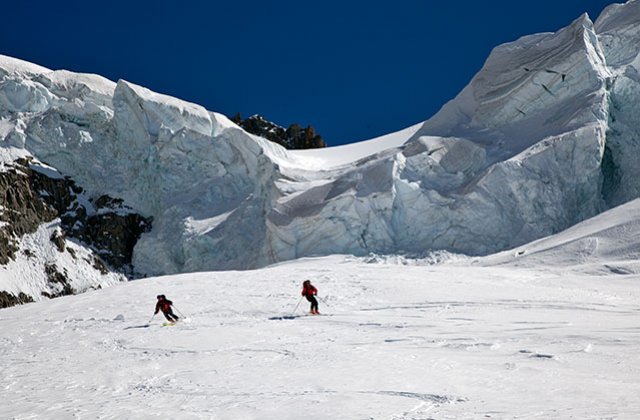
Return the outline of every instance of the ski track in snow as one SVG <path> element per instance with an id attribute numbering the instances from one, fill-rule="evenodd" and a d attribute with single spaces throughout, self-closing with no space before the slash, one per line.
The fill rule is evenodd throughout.
<path id="1" fill-rule="evenodd" d="M 330 419 L 629 418 L 640 417 L 640 355 L 640 310 L 636 276 L 587 276 L 559 270 L 555 272 L 507 268 L 444 265 L 425 267 L 373 263 L 336 256 L 314 260 L 310 259 L 254 271 L 203 273 L 140 280 L 93 292 L 0 311 L 0 369 L 2 373 L 0 418 L 28 419 L 131 418 L 299 419 L 306 416 Z M 310 277 L 327 303 L 319 307 L 327 316 L 274 320 L 268 318 L 290 315 L 299 297 L 300 284 Z M 154 307 L 156 293 L 165 293 L 188 318 L 174 327 L 163 327 L 160 315 L 145 327 Z M 303 300 L 296 313 L 301 316 L 309 305 Z M 113 320 L 123 314 L 124 321 Z"/>

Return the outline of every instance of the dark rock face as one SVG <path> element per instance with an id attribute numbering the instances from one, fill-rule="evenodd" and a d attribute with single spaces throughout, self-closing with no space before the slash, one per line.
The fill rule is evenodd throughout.
<path id="1" fill-rule="evenodd" d="M 33 298 L 21 292 L 16 296 L 12 294 L 5 291 L 0 291 L 0 308 L 5 308 L 13 306 L 20 304 L 29 303 L 33 302 Z"/>
<path id="2" fill-rule="evenodd" d="M 127 273 L 131 272 L 130 264 L 133 256 L 133 249 L 141 234 L 150 230 L 152 219 L 139 215 L 123 204 L 121 200 L 104 195 L 93 202 L 96 209 L 96 214 L 88 216 L 84 212 L 80 211 L 63 215 L 62 220 L 63 227 L 68 234 L 90 245 L 107 264 Z M 97 261 L 93 265 L 104 272 L 104 263 Z"/>
<path id="3" fill-rule="evenodd" d="M 5 172 L 0 172 L 0 222 L 4 222 L 0 228 L 0 264 L 5 265 L 11 260 L 18 249 L 16 239 L 26 234 L 35 232 L 40 224 L 53 220 L 57 215 L 56 210 L 50 207 L 37 193 L 38 189 L 32 184 L 31 170 L 22 163 L 17 163 L 14 167 Z"/>
<path id="4" fill-rule="evenodd" d="M 134 247 L 141 234 L 150 230 L 152 220 L 136 213 L 121 201 L 105 195 L 90 201 L 89 209 L 77 199 L 83 190 L 68 178 L 51 176 L 27 159 L 16 160 L 6 171 L 0 173 L 0 238 L 0 264 L 4 265 L 15 258 L 15 254 L 18 250 L 18 240 L 26 234 L 35 232 L 41 224 L 60 218 L 60 227 L 51 234 L 50 239 L 59 252 L 69 251 L 74 258 L 76 257 L 72 249 L 66 247 L 66 240 L 73 238 L 85 244 L 94 251 L 93 261 L 87 261 L 104 275 L 113 270 L 130 276 L 133 271 L 131 264 Z M 60 270 L 53 264 L 49 264 L 44 268 L 48 280 L 50 292 L 42 292 L 43 296 L 55 297 L 74 293 L 65 269 Z M 16 297 L 5 292 L 0 293 L 0 307 L 28 301 L 32 298 L 25 295 Z M 32 251 L 23 249 L 24 254 L 29 257 Z"/>
<path id="5" fill-rule="evenodd" d="M 106 195 L 100 197 L 92 202 L 96 212 L 89 212 L 77 199 L 77 195 L 83 191 L 70 179 L 55 179 L 28 168 L 24 172 L 28 173 L 32 187 L 36 191 L 41 192 L 41 198 L 53 212 L 56 217 L 60 217 L 63 234 L 51 238 L 61 252 L 64 248 L 63 242 L 65 237 L 75 238 L 91 246 L 104 261 L 115 269 L 126 272 L 130 271 L 130 266 L 134 247 L 141 234 L 150 230 L 151 226 L 151 218 L 146 218 L 134 212 L 128 207 L 124 205 L 122 200 L 112 198 Z"/>
<path id="6" fill-rule="evenodd" d="M 317 135 L 312 125 L 304 128 L 297 124 L 293 124 L 286 129 L 271 122 L 259 115 L 255 115 L 243 120 L 238 113 L 232 120 L 246 131 L 277 143 L 288 149 L 299 149 L 322 148 L 327 146 L 321 136 Z"/>
<path id="7" fill-rule="evenodd" d="M 55 264 L 47 264 L 45 267 L 45 271 L 51 292 L 42 292 L 42 295 L 46 297 L 51 298 L 74 294 L 75 292 L 69 283 L 69 279 L 66 270 L 60 272 Z"/>

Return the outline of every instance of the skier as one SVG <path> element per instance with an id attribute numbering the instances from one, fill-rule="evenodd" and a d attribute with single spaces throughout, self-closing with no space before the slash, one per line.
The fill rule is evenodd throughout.
<path id="1" fill-rule="evenodd" d="M 178 316 L 173 313 L 171 306 L 173 304 L 172 301 L 168 300 L 165 295 L 157 295 L 157 303 L 155 309 L 154 316 L 161 310 L 166 319 L 170 322 L 174 323 L 178 321 Z"/>
<path id="2" fill-rule="evenodd" d="M 302 296 L 306 297 L 307 300 L 311 303 L 310 310 L 311 314 L 319 315 L 318 307 L 318 303 L 315 297 L 317 294 L 317 289 L 312 285 L 310 280 L 305 280 L 303 283 Z"/>

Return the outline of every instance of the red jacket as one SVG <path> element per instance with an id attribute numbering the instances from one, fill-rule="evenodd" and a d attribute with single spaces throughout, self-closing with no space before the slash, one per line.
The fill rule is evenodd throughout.
<path id="1" fill-rule="evenodd" d="M 317 294 L 317 290 L 313 285 L 309 284 L 303 286 L 302 295 L 303 296 L 312 296 Z"/>
<path id="2" fill-rule="evenodd" d="M 154 313 L 157 314 L 160 309 L 163 313 L 167 313 L 171 310 L 170 306 L 172 305 L 172 301 L 165 299 L 160 299 L 162 300 L 158 300 Z"/>

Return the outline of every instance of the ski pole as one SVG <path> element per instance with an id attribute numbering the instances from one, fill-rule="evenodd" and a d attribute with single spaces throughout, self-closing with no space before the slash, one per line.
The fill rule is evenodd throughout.
<path id="1" fill-rule="evenodd" d="M 173 307 L 183 318 L 187 318 L 174 304 Z"/>
<path id="2" fill-rule="evenodd" d="M 325 299 L 317 295 L 316 295 L 325 305 L 330 306 Z"/>
<path id="3" fill-rule="evenodd" d="M 152 317 L 149 319 L 148 324 L 151 323 L 151 322 L 155 316 L 156 314 L 155 312 Z"/>
<path id="4" fill-rule="evenodd" d="M 300 304 L 303 298 L 304 297 L 301 297 L 291 314 L 292 317 Z"/>

